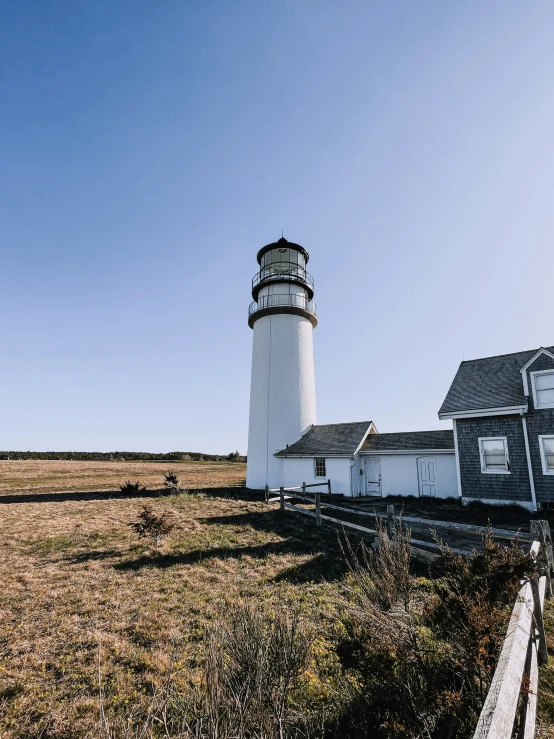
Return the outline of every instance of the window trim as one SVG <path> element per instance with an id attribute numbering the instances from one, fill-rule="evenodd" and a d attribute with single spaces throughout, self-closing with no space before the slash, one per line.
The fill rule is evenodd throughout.
<path id="1" fill-rule="evenodd" d="M 545 409 L 554 408 L 554 403 L 544 404 L 538 404 L 537 399 L 537 391 L 536 387 L 535 378 L 537 375 L 552 374 L 554 375 L 554 369 L 551 368 L 546 370 L 538 371 L 534 371 L 530 372 L 531 381 L 533 398 L 533 403 L 534 409 Z"/>
<path id="2" fill-rule="evenodd" d="M 539 444 L 539 448 L 541 459 L 543 475 L 554 475 L 554 469 L 548 469 L 546 459 L 546 455 L 544 445 L 542 440 L 546 438 L 550 439 L 554 439 L 554 434 L 543 434 L 538 436 Z"/>
<path id="3" fill-rule="evenodd" d="M 324 457 L 315 457 L 314 460 L 314 477 L 324 478 L 326 479 L 327 477 L 326 464 L 326 458 Z M 323 474 L 318 474 L 318 461 L 322 461 L 321 460 L 323 461 Z"/>
<path id="4" fill-rule="evenodd" d="M 495 436 L 493 437 L 478 437 L 479 450 L 481 467 L 481 472 L 484 474 L 511 474 L 509 454 L 507 436 Z M 507 469 L 501 470 L 494 470 L 485 468 L 484 452 L 482 442 L 485 441 L 496 441 L 498 440 L 502 440 L 504 444 L 505 454 Z"/>

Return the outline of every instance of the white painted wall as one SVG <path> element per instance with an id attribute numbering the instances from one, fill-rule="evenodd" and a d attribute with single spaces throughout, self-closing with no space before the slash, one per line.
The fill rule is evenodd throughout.
<path id="1" fill-rule="evenodd" d="M 350 458 L 326 458 L 326 466 L 327 478 L 315 477 L 315 465 L 314 458 L 282 458 L 283 483 L 284 487 L 295 487 L 304 483 L 309 484 L 322 483 L 321 492 L 327 491 L 327 479 L 331 480 L 332 493 L 350 495 Z M 316 491 L 315 487 L 312 492 Z"/>
<path id="2" fill-rule="evenodd" d="M 312 324 L 304 317 L 288 314 L 275 314 L 259 318 L 253 325 L 253 344 L 251 382 L 247 474 L 246 484 L 248 488 L 280 487 L 283 483 L 282 460 L 274 457 L 274 453 L 299 439 L 316 421 L 316 406 Z M 288 286 L 281 284 L 282 292 L 288 292 Z M 272 291 L 278 292 L 277 285 L 271 285 Z"/>
<path id="3" fill-rule="evenodd" d="M 458 491 L 456 465 L 454 452 L 447 454 L 393 454 L 371 455 L 380 458 L 381 464 L 382 495 L 419 495 L 417 459 L 423 456 L 430 457 L 436 460 L 439 497 L 443 498 L 450 497 L 458 497 Z M 364 460 L 367 455 L 359 455 L 359 464 L 363 466 Z M 359 480 L 365 484 L 365 475 L 360 475 Z"/>

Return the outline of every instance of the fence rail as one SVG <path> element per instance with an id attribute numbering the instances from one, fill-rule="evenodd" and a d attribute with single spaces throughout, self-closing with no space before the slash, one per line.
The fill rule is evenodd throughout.
<path id="1" fill-rule="evenodd" d="M 407 524 L 418 527 L 426 527 L 430 529 L 443 529 L 455 532 L 482 535 L 487 533 L 488 527 L 461 523 L 427 519 L 418 517 L 402 516 L 402 521 Z M 326 484 L 328 488 L 328 493 L 331 494 L 331 480 L 326 483 L 307 484 L 303 482 L 301 486 L 276 488 L 271 489 L 266 486 L 265 497 L 267 503 L 280 501 L 281 492 L 285 493 L 290 492 L 295 494 L 284 497 L 287 499 L 297 499 L 312 503 L 317 501 L 318 493 L 315 493 L 315 499 L 306 497 L 306 489 L 316 487 Z M 351 515 L 375 519 L 383 518 L 383 514 L 375 512 L 359 510 L 354 508 L 330 503 L 320 498 L 319 505 L 324 507 Z M 512 540 L 517 537 L 520 541 L 532 541 L 532 535 L 518 530 L 514 531 L 506 529 L 493 528 L 492 532 L 495 537 Z M 438 545 L 431 542 L 421 542 L 413 540 L 433 549 L 441 549 Z M 279 493 L 279 496 L 269 499 L 269 493 Z M 297 512 L 305 513 L 306 509 L 296 507 Z M 348 526 L 348 522 L 340 520 L 340 524 Z M 373 529 L 368 529 L 368 533 L 375 533 Z M 394 506 L 387 506 L 392 509 L 394 516 Z M 453 550 L 465 553 L 466 550 Z M 302 494 L 294 493 L 302 490 Z"/>
<path id="2" fill-rule="evenodd" d="M 275 488 L 269 488 L 266 484 L 265 489 L 265 497 L 266 503 L 271 502 L 275 502 L 279 500 L 279 498 L 269 499 L 269 493 L 293 492 L 299 490 L 305 495 L 307 489 L 309 488 L 325 486 L 327 487 L 327 493 L 331 495 L 331 480 L 327 479 L 325 482 L 309 484 L 303 483 L 299 486 Z M 297 498 L 301 496 L 293 496 Z"/>

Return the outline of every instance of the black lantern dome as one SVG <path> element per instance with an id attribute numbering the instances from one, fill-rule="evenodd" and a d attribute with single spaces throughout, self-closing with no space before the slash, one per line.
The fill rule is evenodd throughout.
<path id="1" fill-rule="evenodd" d="M 252 296 L 255 302 L 250 305 L 248 322 L 251 328 L 259 318 L 267 315 L 282 313 L 300 315 L 308 319 L 315 328 L 317 324 L 316 307 L 313 302 L 314 290 L 314 279 L 305 269 L 310 256 L 306 249 L 281 237 L 278 241 L 268 244 L 258 251 L 257 258 L 260 268 L 252 280 Z M 296 284 L 301 290 L 291 288 Z M 263 288 L 272 288 L 265 291 L 260 295 Z"/>
<path id="2" fill-rule="evenodd" d="M 257 260 L 261 268 L 252 281 L 252 296 L 255 301 L 262 287 L 275 282 L 286 282 L 298 284 L 305 288 L 310 301 L 314 294 L 314 278 L 306 271 L 306 265 L 309 260 L 309 255 L 306 249 L 300 245 L 288 241 L 282 236 L 277 242 L 271 243 L 260 249 L 257 255 Z"/>

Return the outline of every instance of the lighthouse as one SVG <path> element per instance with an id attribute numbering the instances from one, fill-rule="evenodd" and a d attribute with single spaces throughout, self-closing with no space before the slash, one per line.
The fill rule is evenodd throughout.
<path id="1" fill-rule="evenodd" d="M 253 341 L 246 487 L 257 489 L 282 486 L 282 460 L 273 455 L 294 442 L 316 423 L 316 406 L 313 343 L 313 330 L 317 324 L 316 307 L 313 302 L 314 282 L 306 267 L 310 256 L 304 247 L 281 238 L 277 242 L 266 245 L 257 254 L 259 269 L 252 281 L 252 302 L 249 307 L 248 324 L 253 330 Z"/>

